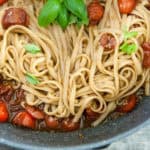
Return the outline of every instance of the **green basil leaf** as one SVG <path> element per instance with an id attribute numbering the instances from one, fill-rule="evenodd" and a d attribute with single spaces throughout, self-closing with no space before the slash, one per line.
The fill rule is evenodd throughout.
<path id="1" fill-rule="evenodd" d="M 27 73 L 26 76 L 26 80 L 31 84 L 36 85 L 40 83 L 38 79 L 33 75 L 29 73 Z"/>
<path id="2" fill-rule="evenodd" d="M 80 26 L 84 24 L 87 25 L 88 24 L 88 20 L 84 19 L 86 20 L 82 20 L 78 19 L 77 25 L 79 26 L 77 27 L 82 27 Z"/>
<path id="3" fill-rule="evenodd" d="M 46 26 L 54 21 L 57 17 L 60 10 L 61 3 L 60 0 L 48 0 L 45 4 L 40 12 L 38 19 L 38 22 L 40 26 Z"/>
<path id="4" fill-rule="evenodd" d="M 69 24 L 74 24 L 78 22 L 78 18 L 74 15 L 72 13 L 69 18 Z"/>
<path id="5" fill-rule="evenodd" d="M 64 3 L 68 10 L 82 20 L 87 20 L 83 22 L 84 24 L 88 25 L 89 20 L 88 19 L 87 11 L 86 6 L 83 0 L 65 0 Z"/>
<path id="6" fill-rule="evenodd" d="M 138 32 L 136 31 L 128 31 L 128 30 L 127 26 L 123 26 L 122 28 L 124 35 L 124 39 L 126 40 L 137 36 L 138 34 Z"/>
<path id="7" fill-rule="evenodd" d="M 136 52 L 137 48 L 138 48 L 136 44 L 135 43 L 129 44 L 127 42 L 123 44 L 120 46 L 120 49 L 121 51 L 126 53 L 130 55 L 135 52 Z"/>
<path id="8" fill-rule="evenodd" d="M 123 50 L 127 48 L 128 47 L 128 43 L 126 42 L 124 43 L 120 46 L 121 51 L 122 50 Z"/>
<path id="9" fill-rule="evenodd" d="M 128 31 L 124 32 L 124 39 L 126 40 L 137 36 L 138 34 L 139 33 L 135 31 L 127 32 Z"/>
<path id="10" fill-rule="evenodd" d="M 60 26 L 64 29 L 66 28 L 69 22 L 69 15 L 67 10 L 65 6 L 62 4 L 61 7 L 60 12 L 59 12 L 57 20 Z"/>
<path id="11" fill-rule="evenodd" d="M 133 44 L 129 45 L 127 50 L 127 54 L 131 55 L 132 53 L 136 52 L 137 48 L 137 45 L 136 44 Z"/>
<path id="12" fill-rule="evenodd" d="M 37 46 L 34 44 L 26 44 L 24 47 L 27 52 L 34 54 L 41 52 L 41 49 Z"/>

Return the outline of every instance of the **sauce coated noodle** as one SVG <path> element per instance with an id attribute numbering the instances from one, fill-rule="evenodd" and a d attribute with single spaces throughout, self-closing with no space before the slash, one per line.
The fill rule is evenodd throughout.
<path id="1" fill-rule="evenodd" d="M 143 54 L 142 43 L 150 40 L 150 12 L 145 6 L 148 2 L 147 0 L 139 2 L 130 15 L 121 15 L 118 7 L 117 0 L 107 0 L 105 4 L 105 11 L 103 17 L 98 26 L 91 26 L 87 27 L 83 26 L 80 28 L 74 25 L 68 26 L 66 30 L 62 30 L 61 27 L 56 24 L 52 24 L 46 28 L 42 28 L 38 26 L 37 19 L 39 12 L 43 5 L 44 1 L 32 0 L 14 0 L 3 5 L 0 11 L 0 15 L 4 13 L 5 9 L 12 6 L 24 8 L 30 17 L 30 23 L 28 27 L 17 25 L 12 26 L 5 30 L 0 26 L 0 32 L 1 37 L 0 45 L 1 49 L 0 54 L 0 73 L 3 75 L 4 79 L 15 81 L 17 87 L 21 85 L 21 87 L 25 92 L 25 98 L 27 105 L 36 106 L 43 104 L 43 110 L 45 114 L 59 118 L 65 118 L 72 116 L 74 122 L 78 122 L 82 116 L 86 108 L 90 107 L 95 112 L 101 115 L 92 123 L 93 127 L 97 125 L 105 119 L 109 113 L 115 110 L 118 102 L 120 103 L 122 99 L 136 92 L 140 88 L 144 86 L 146 95 L 150 95 L 150 69 L 144 69 L 142 66 Z M 137 31 L 138 35 L 131 39 L 131 42 L 136 44 L 138 48 L 136 52 L 130 55 L 124 53 L 119 50 L 119 46 L 123 41 L 123 29 L 125 25 L 128 31 Z M 111 50 L 106 51 L 103 46 L 100 45 L 100 39 L 105 34 L 110 34 L 115 40 L 115 47 Z M 29 43 L 35 43 L 42 51 L 34 55 L 25 51 L 24 45 Z M 35 86 L 26 81 L 26 73 L 30 73 L 36 77 L 39 81 Z M 91 1 L 86 1 L 87 5 Z"/>

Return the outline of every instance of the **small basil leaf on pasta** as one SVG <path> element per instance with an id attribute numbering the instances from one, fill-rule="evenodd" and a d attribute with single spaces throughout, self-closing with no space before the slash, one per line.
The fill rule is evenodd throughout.
<path id="1" fill-rule="evenodd" d="M 37 45 L 33 44 L 26 44 L 24 47 L 27 52 L 34 54 L 41 52 L 40 46 L 39 48 Z"/>
<path id="2" fill-rule="evenodd" d="M 134 43 L 128 44 L 130 43 L 125 42 L 127 43 L 122 44 L 120 47 L 120 49 L 121 51 L 126 53 L 130 55 L 135 52 L 136 52 L 137 48 L 138 48 L 136 44 Z"/>
<path id="3" fill-rule="evenodd" d="M 27 73 L 26 76 L 26 80 L 31 84 L 36 85 L 40 83 L 38 79 L 33 75 L 29 73 Z"/>
<path id="4" fill-rule="evenodd" d="M 59 0 L 48 0 L 45 4 L 43 8 L 41 10 L 39 15 L 38 20 L 39 25 L 44 27 L 49 25 L 49 24 L 54 22 L 54 21 L 57 17 L 61 7 L 61 1 Z"/>
<path id="5" fill-rule="evenodd" d="M 134 31 L 129 32 L 127 31 L 125 32 L 124 33 L 124 38 L 125 40 L 136 37 L 138 34 L 138 32 Z"/>

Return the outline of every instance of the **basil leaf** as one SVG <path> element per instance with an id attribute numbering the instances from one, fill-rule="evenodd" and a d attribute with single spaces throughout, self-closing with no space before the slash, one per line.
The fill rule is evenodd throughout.
<path id="1" fill-rule="evenodd" d="M 27 52 L 34 54 L 41 52 L 41 49 L 37 46 L 34 44 L 26 44 L 24 47 Z"/>
<path id="2" fill-rule="evenodd" d="M 137 36 L 138 34 L 139 33 L 135 31 L 129 32 L 125 31 L 127 32 L 124 32 L 124 39 L 126 40 Z"/>
<path id="3" fill-rule="evenodd" d="M 64 29 L 66 28 L 69 22 L 69 15 L 67 10 L 65 6 L 62 4 L 61 7 L 57 20 L 60 26 Z"/>
<path id="4" fill-rule="evenodd" d="M 38 79 L 33 75 L 29 73 L 27 73 L 26 76 L 26 80 L 31 84 L 36 85 L 40 83 Z"/>
<path id="5" fill-rule="evenodd" d="M 45 4 L 41 11 L 40 12 L 38 19 L 38 22 L 40 26 L 46 26 L 54 21 L 57 17 L 60 10 L 61 3 L 60 0 L 48 0 Z"/>
<path id="6" fill-rule="evenodd" d="M 126 49 L 128 47 L 128 43 L 123 43 L 120 47 L 121 50 Z"/>
<path id="7" fill-rule="evenodd" d="M 132 53 L 136 52 L 137 48 L 137 45 L 136 44 L 133 44 L 129 45 L 127 50 L 127 54 L 131 55 Z"/>
<path id="8" fill-rule="evenodd" d="M 78 27 L 82 27 L 80 26 L 84 24 L 87 25 L 88 24 L 88 20 L 84 19 L 86 20 L 81 20 L 79 19 L 77 23 Z"/>
<path id="9" fill-rule="evenodd" d="M 130 55 L 135 52 L 136 52 L 137 48 L 138 48 L 136 44 L 134 43 L 131 44 L 125 43 L 121 45 L 120 48 L 121 51 L 126 53 Z"/>
<path id="10" fill-rule="evenodd" d="M 78 18 L 74 15 L 72 13 L 69 18 L 69 24 L 74 24 L 78 22 Z"/>
<path id="11" fill-rule="evenodd" d="M 83 23 L 87 25 L 88 25 L 89 21 L 88 17 L 87 12 L 86 6 L 83 0 L 65 0 L 64 3 L 67 8 L 71 13 L 75 15 L 82 20 L 84 20 Z"/>

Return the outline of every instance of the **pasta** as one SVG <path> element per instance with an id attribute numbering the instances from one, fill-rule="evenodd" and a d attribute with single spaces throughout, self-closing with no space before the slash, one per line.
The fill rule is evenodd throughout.
<path id="1" fill-rule="evenodd" d="M 143 55 L 142 43 L 150 40 L 150 11 L 145 7 L 149 1 L 146 0 L 140 1 L 130 15 L 124 14 L 120 14 L 117 0 L 109 0 L 101 2 L 105 9 L 103 17 L 98 26 L 86 26 L 82 25 L 80 28 L 75 25 L 70 25 L 64 30 L 56 23 L 52 24 L 45 28 L 39 27 L 37 20 L 38 15 L 44 3 L 44 0 L 13 0 L 3 5 L 0 11 L 1 16 L 7 8 L 14 6 L 23 8 L 26 11 L 30 18 L 30 23 L 28 27 L 17 25 L 12 26 L 5 30 L 4 30 L 1 25 L 0 30 L 1 39 L 0 44 L 1 49 L 0 54 L 0 72 L 6 80 L 14 81 L 12 85 L 16 88 L 21 87 L 25 92 L 25 100 L 21 104 L 24 108 L 26 103 L 31 106 L 36 106 L 43 105 L 43 110 L 46 115 L 58 118 L 67 118 L 72 116 L 74 122 L 78 122 L 82 117 L 86 108 L 90 107 L 93 112 L 101 114 L 96 120 L 92 122 L 92 126 L 96 126 L 102 122 L 109 114 L 115 110 L 118 104 L 123 103 L 125 98 L 137 92 L 142 87 L 144 87 L 145 95 L 150 95 L 150 69 L 142 67 Z M 139 34 L 134 37 L 127 39 L 128 43 L 135 44 L 137 48 L 136 52 L 129 55 L 120 50 L 120 46 L 123 42 L 124 38 L 124 28 L 130 32 L 136 32 Z M 115 46 L 113 50 L 105 50 L 100 41 L 104 34 L 111 35 L 115 40 Z M 29 43 L 37 45 L 41 50 L 40 52 L 35 54 L 29 53 L 25 50 L 25 45 Z M 26 75 L 30 73 L 40 82 L 37 84 L 32 84 L 27 81 Z M 87 6 L 91 0 L 87 0 L 86 2 Z"/>

